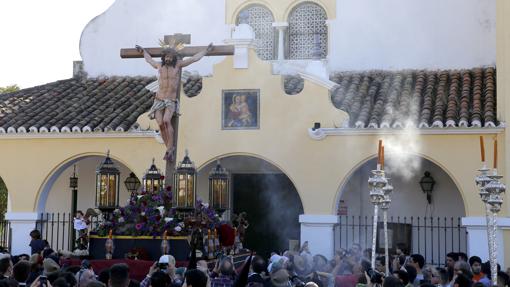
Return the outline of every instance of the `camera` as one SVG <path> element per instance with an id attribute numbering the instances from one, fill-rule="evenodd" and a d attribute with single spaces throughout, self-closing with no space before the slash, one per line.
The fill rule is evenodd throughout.
<path id="1" fill-rule="evenodd" d="M 168 263 L 158 263 L 157 267 L 158 265 L 158 267 L 161 271 L 165 271 L 168 267 Z"/>
<path id="2" fill-rule="evenodd" d="M 47 286 L 47 277 L 43 275 L 42 274 L 39 278 L 40 286 L 41 287 Z"/>

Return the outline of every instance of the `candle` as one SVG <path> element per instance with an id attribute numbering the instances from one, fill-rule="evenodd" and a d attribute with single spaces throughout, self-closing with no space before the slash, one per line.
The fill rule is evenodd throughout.
<path id="1" fill-rule="evenodd" d="M 494 137 L 494 169 L 497 169 L 497 137 Z"/>
<path id="2" fill-rule="evenodd" d="M 381 170 L 384 170 L 384 146 L 382 146 L 381 149 Z"/>
<path id="3" fill-rule="evenodd" d="M 110 229 L 109 232 L 108 238 L 111 239 L 112 239 L 112 229 Z"/>
<path id="4" fill-rule="evenodd" d="M 481 161 L 484 162 L 485 162 L 485 152 L 484 143 L 483 136 L 480 136 L 480 141 Z"/>
<path id="5" fill-rule="evenodd" d="M 379 140 L 378 147 L 378 159 L 377 163 L 378 165 L 381 164 L 381 158 L 382 144 L 382 140 Z"/>
<path id="6" fill-rule="evenodd" d="M 167 230 L 165 230 L 163 234 L 163 240 L 165 240 L 166 242 L 167 238 Z"/>

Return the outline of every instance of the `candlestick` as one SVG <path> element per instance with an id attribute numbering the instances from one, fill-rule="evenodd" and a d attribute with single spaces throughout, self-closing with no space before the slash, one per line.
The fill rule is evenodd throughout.
<path id="1" fill-rule="evenodd" d="M 480 136 L 480 144 L 481 160 L 483 162 L 485 162 L 485 152 L 484 143 L 483 136 Z"/>
<path id="2" fill-rule="evenodd" d="M 384 170 L 384 146 L 382 146 L 381 151 L 381 169 Z"/>
<path id="3" fill-rule="evenodd" d="M 378 159 L 377 163 L 380 164 L 381 164 L 381 160 L 382 144 L 382 140 L 379 140 L 378 149 Z"/>
<path id="4" fill-rule="evenodd" d="M 494 169 L 497 169 L 497 139 L 495 136 L 494 141 Z"/>

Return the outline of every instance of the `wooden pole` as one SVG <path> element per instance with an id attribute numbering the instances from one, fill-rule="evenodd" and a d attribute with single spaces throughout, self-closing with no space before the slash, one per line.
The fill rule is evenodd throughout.
<path id="1" fill-rule="evenodd" d="M 234 49 L 235 49 L 233 45 L 219 45 L 213 47 L 212 51 L 208 52 L 205 56 L 221 56 L 234 55 Z M 177 52 L 182 57 L 187 57 L 192 56 L 208 48 L 205 46 L 194 46 L 192 47 L 185 47 Z M 124 48 L 120 50 L 120 58 L 143 58 L 143 52 L 138 52 L 136 48 Z M 162 57 L 163 48 L 146 48 L 146 49 L 152 57 Z"/>

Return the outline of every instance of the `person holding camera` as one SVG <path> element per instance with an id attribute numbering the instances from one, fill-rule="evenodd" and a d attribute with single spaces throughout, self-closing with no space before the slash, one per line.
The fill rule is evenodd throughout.
<path id="1" fill-rule="evenodd" d="M 211 287 L 229 287 L 233 286 L 236 278 L 236 274 L 233 263 L 232 258 L 228 256 L 224 256 L 218 260 L 216 265 L 214 269 L 211 274 Z"/>
<path id="2" fill-rule="evenodd" d="M 165 274 L 168 278 L 168 286 L 178 286 L 182 285 L 178 281 L 176 277 L 175 258 L 171 255 L 164 255 L 156 262 L 150 267 L 149 272 L 144 280 L 140 283 L 140 287 L 148 287 L 152 285 L 151 280 L 153 276 L 156 272 L 160 272 L 156 277 L 156 282 L 167 282 L 166 279 L 161 279 L 161 273 Z M 155 283 L 158 284 L 160 283 Z"/>

